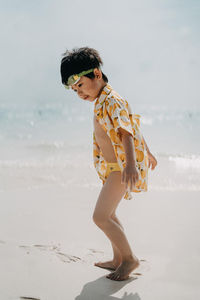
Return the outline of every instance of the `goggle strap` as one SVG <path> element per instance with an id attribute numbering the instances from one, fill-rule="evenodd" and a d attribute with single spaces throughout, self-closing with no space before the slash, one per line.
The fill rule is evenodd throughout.
<path id="1" fill-rule="evenodd" d="M 80 72 L 82 73 L 72 75 L 68 78 L 68 82 L 69 82 L 71 78 L 78 77 L 73 83 L 74 84 L 76 84 L 80 79 L 80 77 L 90 73 L 95 70 L 93 69 L 95 68 L 84 71 Z M 65 88 L 69 89 L 72 84 L 66 83 L 68 84 L 63 86 L 65 86 Z"/>

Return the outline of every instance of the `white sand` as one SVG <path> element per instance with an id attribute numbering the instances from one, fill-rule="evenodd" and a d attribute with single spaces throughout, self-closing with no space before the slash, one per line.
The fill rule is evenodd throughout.
<path id="1" fill-rule="evenodd" d="M 141 265 L 135 272 L 141 272 L 143 275 L 133 275 L 128 281 L 116 282 L 109 280 L 105 276 L 109 271 L 92 266 L 95 261 L 111 258 L 111 249 L 110 244 L 105 236 L 92 221 L 92 215 L 99 188 L 94 188 L 92 192 L 85 188 L 73 190 L 55 187 L 32 190 L 18 190 L 10 192 L 0 192 L 0 199 L 1 206 L 0 215 L 0 300 L 16 300 L 22 297 L 31 297 L 42 300 L 113 300 L 117 299 L 132 300 L 179 300 L 200 299 L 200 278 L 199 274 L 200 260 L 200 226 L 199 213 L 200 209 L 199 192 L 149 192 L 135 195 L 135 199 L 130 201 L 124 200 L 119 204 L 118 215 L 124 226 L 130 242 L 136 255 L 142 260 Z"/>

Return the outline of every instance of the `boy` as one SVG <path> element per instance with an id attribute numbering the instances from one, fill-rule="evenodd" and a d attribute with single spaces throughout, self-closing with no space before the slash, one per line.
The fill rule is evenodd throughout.
<path id="1" fill-rule="evenodd" d="M 99 176 L 103 183 L 103 186 L 98 198 L 94 212 L 93 219 L 96 224 L 106 235 L 111 242 L 113 250 L 113 258 L 111 261 L 95 263 L 95 266 L 115 270 L 106 277 L 112 280 L 126 280 L 131 272 L 139 266 L 139 260 L 133 253 L 124 232 L 122 225 L 116 215 L 116 209 L 123 195 L 125 199 L 131 199 L 131 192 L 147 191 L 147 174 L 149 166 L 153 170 L 158 162 L 149 150 L 145 141 L 140 132 L 139 125 L 139 115 L 132 114 L 128 102 L 115 92 L 108 83 L 108 79 L 105 74 L 101 71 L 100 66 L 103 64 L 98 52 L 94 49 L 86 47 L 77 49 L 74 49 L 70 52 L 67 50 L 61 62 L 61 72 L 62 82 L 66 88 L 70 88 L 77 93 L 80 98 L 84 101 L 94 102 L 94 123 L 93 146 L 94 164 Z"/>

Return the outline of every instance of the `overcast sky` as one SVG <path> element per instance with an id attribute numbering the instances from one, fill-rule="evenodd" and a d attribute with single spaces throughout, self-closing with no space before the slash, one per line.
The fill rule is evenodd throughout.
<path id="1" fill-rule="evenodd" d="M 104 61 L 103 71 L 108 76 L 110 84 L 131 103 L 155 106 L 192 107 L 200 108 L 200 0 L 164 0 L 120 0 L 104 0 L 100 1 L 90 0 L 79 1 L 41 0 L 0 0 L 0 39 L 1 43 L 0 52 L 0 103 L 18 106 L 49 103 L 57 103 L 65 101 L 72 96 L 72 92 L 67 92 L 61 85 L 59 72 L 61 55 L 66 48 L 70 49 L 74 47 L 88 46 L 98 49 Z"/>

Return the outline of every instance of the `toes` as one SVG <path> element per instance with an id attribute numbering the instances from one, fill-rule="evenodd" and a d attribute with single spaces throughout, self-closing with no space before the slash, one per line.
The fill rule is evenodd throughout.
<path id="1" fill-rule="evenodd" d="M 111 279 L 112 279 L 114 272 L 109 274 L 105 277 Z"/>
<path id="2" fill-rule="evenodd" d="M 118 273 L 114 273 L 112 277 L 112 280 L 116 280 L 119 274 Z"/>
<path id="3" fill-rule="evenodd" d="M 109 274 L 105 277 L 111 280 L 120 281 L 126 280 L 130 277 L 129 276 L 125 277 L 120 276 L 120 274 L 115 272 Z"/>
<path id="4" fill-rule="evenodd" d="M 116 280 L 117 274 L 113 273 L 112 277 L 111 278 L 112 280 Z"/>
<path id="5" fill-rule="evenodd" d="M 107 274 L 109 275 L 106 277 L 111 278 L 112 278 L 114 273 L 109 273 L 111 274 Z"/>
<path id="6" fill-rule="evenodd" d="M 114 280 L 119 281 L 123 281 L 129 278 L 129 276 L 127 277 L 122 277 L 119 275 L 117 275 Z"/>
<path id="7" fill-rule="evenodd" d="M 104 267 L 103 266 L 101 262 L 97 262 L 93 264 L 95 265 L 94 266 L 100 267 Z"/>
<path id="8" fill-rule="evenodd" d="M 108 274 L 106 277 L 112 280 L 118 280 L 119 277 L 120 279 L 120 274 L 115 272 Z"/>
<path id="9" fill-rule="evenodd" d="M 116 274 L 116 277 L 115 275 L 114 280 L 118 280 L 116 281 L 120 280 L 120 274 Z"/>

